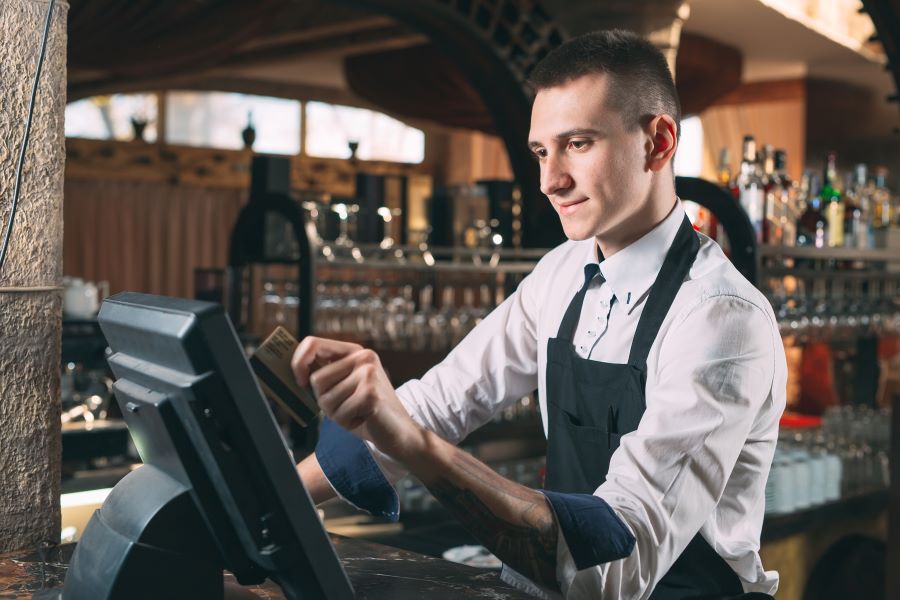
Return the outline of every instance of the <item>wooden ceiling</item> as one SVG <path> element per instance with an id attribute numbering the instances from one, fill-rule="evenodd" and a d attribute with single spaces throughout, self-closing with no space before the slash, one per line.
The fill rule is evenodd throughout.
<path id="1" fill-rule="evenodd" d="M 190 3 L 176 0 L 71 0 L 69 23 L 69 100 L 116 92 L 187 88 L 245 92 L 288 97 L 309 97 L 376 108 L 395 115 L 495 133 L 491 118 L 481 99 L 450 59 L 429 44 L 427 37 L 392 18 L 325 0 L 258 0 L 250 4 L 241 0 L 198 0 Z M 699 36 L 685 35 L 678 58 L 678 84 L 686 114 L 695 113 L 740 83 L 740 55 L 735 49 Z"/>
<path id="2" fill-rule="evenodd" d="M 399 117 L 495 133 L 493 120 L 483 100 L 447 53 L 430 44 L 428 37 L 391 17 L 330 0 L 128 0 L 69 0 L 68 92 L 70 101 L 97 94 L 164 89 L 201 89 L 244 92 L 295 98 L 311 98 L 379 109 Z M 682 35 L 676 78 L 685 114 L 695 114 L 740 85 L 743 57 L 739 49 L 687 30 Z M 900 58 L 897 54 L 899 0 L 866 0 L 865 5 L 879 30 L 895 80 L 900 81 Z"/>
<path id="3" fill-rule="evenodd" d="M 258 67 L 325 56 L 335 58 L 404 47 L 425 42 L 425 37 L 387 17 L 364 12 L 331 2 L 276 0 L 199 0 L 192 2 L 168 0 L 71 0 L 69 23 L 69 97 L 73 99 L 104 93 L 196 85 L 207 90 L 204 80 L 211 77 L 221 81 L 228 78 L 228 73 L 251 73 Z M 302 80 L 302 73 L 298 73 L 296 81 L 284 80 L 289 84 Z"/>

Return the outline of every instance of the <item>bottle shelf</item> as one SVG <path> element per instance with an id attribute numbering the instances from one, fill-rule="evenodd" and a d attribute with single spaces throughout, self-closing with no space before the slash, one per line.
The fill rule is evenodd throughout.
<path id="1" fill-rule="evenodd" d="M 500 262 L 494 265 L 488 263 L 484 264 L 447 262 L 436 262 L 430 265 L 423 262 L 403 262 L 381 259 L 366 259 L 360 262 L 350 259 L 322 260 L 319 264 L 323 267 L 327 266 L 400 271 L 406 272 L 411 271 L 419 272 L 423 271 L 441 273 L 481 273 L 497 271 L 514 274 L 529 274 L 533 269 L 536 262 Z"/>
<path id="2" fill-rule="evenodd" d="M 759 256 L 763 258 L 798 258 L 820 260 L 841 260 L 871 262 L 900 262 L 900 250 L 894 249 L 877 249 L 829 248 L 774 246 L 763 245 L 758 248 Z"/>

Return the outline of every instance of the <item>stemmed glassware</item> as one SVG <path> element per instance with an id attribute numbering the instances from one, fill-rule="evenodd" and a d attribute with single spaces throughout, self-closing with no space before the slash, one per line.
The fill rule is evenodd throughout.
<path id="1" fill-rule="evenodd" d="M 895 334 L 900 330 L 900 306 L 897 299 L 897 281 L 881 275 L 847 277 L 831 276 L 824 272 L 815 276 L 793 277 L 774 277 L 767 280 L 767 296 L 773 307 L 782 335 L 795 335 L 800 343 L 815 339 L 847 339 L 858 336 Z"/>
<path id="2" fill-rule="evenodd" d="M 429 283 L 418 288 L 410 284 L 399 285 L 375 280 L 370 284 L 318 284 L 316 296 L 316 334 L 355 341 L 371 346 L 377 350 L 397 350 L 445 352 L 460 342 L 493 308 L 491 287 L 485 284 L 461 287 L 462 304 L 457 303 L 458 287 L 451 285 L 442 286 L 440 309 L 434 307 L 434 286 Z"/>

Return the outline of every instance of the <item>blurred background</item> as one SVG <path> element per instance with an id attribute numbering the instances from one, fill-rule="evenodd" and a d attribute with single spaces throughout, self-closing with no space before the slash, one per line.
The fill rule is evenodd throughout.
<path id="1" fill-rule="evenodd" d="M 767 491 L 762 553 L 765 566 L 782 572 L 779 598 L 826 598 L 853 582 L 854 597 L 885 598 L 885 554 L 898 536 L 889 536 L 892 404 L 900 392 L 900 117 L 897 92 L 900 3 L 890 0 L 578 0 L 288 1 L 71 0 L 69 14 L 63 269 L 66 277 L 61 370 L 63 415 L 63 539 L 73 540 L 108 488 L 139 462 L 114 403 L 95 311 L 106 294 L 127 290 L 210 300 L 225 304 L 249 353 L 279 324 L 301 337 L 310 333 L 360 342 L 378 350 L 395 384 L 424 373 L 515 288 L 544 252 L 564 239 L 553 209 L 538 191 L 536 166 L 526 151 L 531 96 L 524 80 L 543 55 L 573 35 L 609 27 L 633 28 L 664 49 L 674 73 L 683 108 L 682 135 L 675 166 L 680 194 L 697 229 L 717 240 L 746 276 L 766 294 L 775 309 L 789 361 L 788 406 Z M 472 541 L 416 480 L 400 483 L 402 522 L 391 525 L 336 505 L 325 509 L 329 529 L 437 555 Z M 529 395 L 466 440 L 465 447 L 510 478 L 535 487 L 542 485 L 544 442 L 536 398 Z M 314 447 L 316 436 L 280 415 L 284 433 L 298 460 Z"/>

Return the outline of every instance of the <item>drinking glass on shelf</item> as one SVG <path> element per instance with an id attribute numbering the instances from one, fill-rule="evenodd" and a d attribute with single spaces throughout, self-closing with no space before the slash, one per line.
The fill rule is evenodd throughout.
<path id="1" fill-rule="evenodd" d="M 299 311 L 300 307 L 299 286 L 298 282 L 294 281 L 286 281 L 284 284 L 284 294 L 282 298 L 283 316 L 283 326 L 293 335 L 297 335 L 299 328 Z"/>
<path id="2" fill-rule="evenodd" d="M 429 319 L 429 331 L 430 347 L 432 351 L 438 352 L 445 349 L 452 335 L 451 332 L 453 326 L 452 322 L 455 312 L 453 306 L 453 299 L 455 292 L 452 286 L 446 286 L 442 292 L 442 299 L 440 309 L 432 313 Z"/>
<path id="3" fill-rule="evenodd" d="M 390 349 L 401 350 L 407 347 L 411 331 L 414 307 L 412 286 L 406 285 L 401 288 L 401 295 L 393 297 L 387 302 L 386 312 L 384 316 L 385 330 Z"/>
<path id="4" fill-rule="evenodd" d="M 339 233 L 335 241 L 336 250 L 347 251 L 354 260 L 359 263 L 365 262 L 361 251 L 356 245 L 354 240 L 357 224 L 357 218 L 359 210 L 359 204 L 341 203 L 335 203 L 330 205 L 332 211 L 336 213 L 339 219 Z"/>
<path id="5" fill-rule="evenodd" d="M 334 212 L 329 206 L 330 194 L 317 194 L 315 199 L 301 200 L 301 205 L 306 214 L 305 227 L 308 239 L 316 246 L 323 257 L 328 261 L 333 261 L 335 257 L 331 242 L 327 240 L 328 224 L 328 215 Z"/>
<path id="6" fill-rule="evenodd" d="M 820 338 L 828 323 L 828 302 L 826 281 L 822 278 L 815 278 L 812 283 L 811 308 L 810 326 L 812 335 Z"/>
<path id="7" fill-rule="evenodd" d="M 474 304 L 475 294 L 473 288 L 467 287 L 463 289 L 463 305 L 457 309 L 455 319 L 453 326 L 451 345 L 456 346 L 469 332 L 474 326 L 474 321 L 476 317 L 476 309 Z"/>
<path id="8" fill-rule="evenodd" d="M 268 280 L 263 283 L 262 305 L 263 315 L 263 328 L 266 335 L 276 327 L 283 324 L 285 320 L 285 312 L 283 302 L 283 298 L 278 288 L 278 283 L 272 280 Z"/>
<path id="9" fill-rule="evenodd" d="M 490 288 L 488 285 L 483 284 L 479 286 L 479 303 L 478 307 L 473 309 L 473 315 L 474 319 L 473 323 L 473 327 L 478 325 L 489 313 L 492 309 L 491 305 Z"/>
<path id="10" fill-rule="evenodd" d="M 300 203 L 306 214 L 306 230 L 308 239 L 317 245 L 321 245 L 324 241 L 326 229 L 326 216 L 329 211 L 330 194 L 325 193 L 305 192 L 302 197 L 308 199 L 302 199 Z"/>
<path id="11" fill-rule="evenodd" d="M 418 250 L 418 256 L 409 258 L 420 261 L 429 267 L 435 265 L 435 260 L 429 248 L 429 240 L 432 229 L 430 226 L 425 229 L 410 230 L 408 233 L 410 246 L 415 246 Z"/>
<path id="12" fill-rule="evenodd" d="M 424 285 L 420 291 L 418 309 L 412 316 L 409 349 L 413 351 L 421 351 L 431 347 L 431 319 L 434 313 L 433 306 L 433 287 L 430 285 Z"/>
<path id="13" fill-rule="evenodd" d="M 399 229 L 402 225 L 402 209 L 398 208 L 391 208 L 386 206 L 382 206 L 377 209 L 378 216 L 382 219 L 383 229 L 383 237 L 378 246 L 383 250 L 388 250 L 394 247 L 397 242 L 397 237 L 395 234 L 399 232 Z"/>

